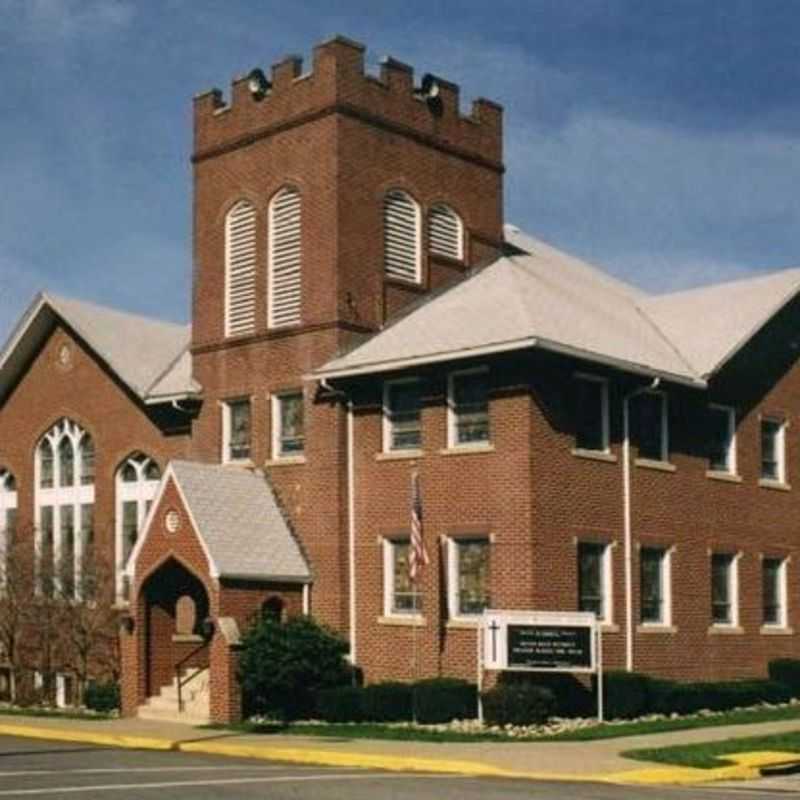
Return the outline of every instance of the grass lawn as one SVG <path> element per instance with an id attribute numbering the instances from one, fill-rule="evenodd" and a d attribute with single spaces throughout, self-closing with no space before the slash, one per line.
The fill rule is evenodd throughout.
<path id="1" fill-rule="evenodd" d="M 712 742 L 656 748 L 639 749 L 622 752 L 623 756 L 634 759 L 707 769 L 729 765 L 733 763 L 723 757 L 735 753 L 763 751 L 795 752 L 800 754 L 800 730 L 795 732 L 757 737 L 750 737 Z"/>
<path id="2" fill-rule="evenodd" d="M 667 720 L 606 724 L 560 734 L 511 738 L 504 735 L 489 732 L 472 734 L 452 731 L 439 731 L 423 728 L 398 727 L 375 723 L 341 724 L 312 724 L 294 723 L 286 725 L 242 723 L 234 727 L 235 730 L 252 733 L 331 737 L 342 739 L 373 739 L 462 743 L 488 741 L 519 742 L 588 741 L 682 730 L 794 719 L 800 720 L 800 706 L 775 709 L 760 709 L 736 711 L 709 717 L 697 717 Z"/>
<path id="3" fill-rule="evenodd" d="M 69 719 L 75 719 L 91 721 L 96 720 L 107 720 L 112 718 L 112 714 L 102 712 L 84 711 L 77 709 L 71 711 L 34 707 L 0 707 L 0 716 L 12 716 Z"/>

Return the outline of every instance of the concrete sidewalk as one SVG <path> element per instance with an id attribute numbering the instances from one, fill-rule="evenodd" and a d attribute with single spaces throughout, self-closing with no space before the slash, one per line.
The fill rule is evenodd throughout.
<path id="1" fill-rule="evenodd" d="M 336 738 L 271 734 L 245 734 L 140 719 L 86 720 L 9 716 L 0 718 L 0 734 L 141 749 L 159 749 L 347 767 L 365 767 L 395 771 L 423 771 L 550 780 L 595 781 L 622 783 L 691 783 L 759 777 L 758 767 L 800 759 L 797 754 L 775 753 L 743 754 L 734 758 L 736 766 L 708 770 L 652 765 L 623 758 L 621 752 L 632 749 L 764 735 L 800 730 L 800 720 L 794 720 L 681 731 L 588 742 L 508 742 L 444 743 Z"/>

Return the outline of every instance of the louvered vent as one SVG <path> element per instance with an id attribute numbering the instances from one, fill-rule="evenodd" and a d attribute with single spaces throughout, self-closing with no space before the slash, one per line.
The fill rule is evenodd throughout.
<path id="1" fill-rule="evenodd" d="M 431 254 L 444 256 L 459 260 L 463 260 L 463 226 L 460 218 L 452 209 L 445 205 L 439 204 L 430 208 L 428 223 L 429 249 Z"/>
<path id="2" fill-rule="evenodd" d="M 419 213 L 417 204 L 404 192 L 395 190 L 387 193 L 384 203 L 384 248 L 385 272 L 387 276 L 416 282 L 420 280 L 419 269 Z"/>
<path id="3" fill-rule="evenodd" d="M 255 208 L 247 201 L 240 201 L 231 209 L 226 218 L 226 335 L 240 335 L 254 332 L 255 324 L 256 220 Z"/>
<path id="4" fill-rule="evenodd" d="M 270 206 L 269 247 L 269 268 L 268 323 L 270 327 L 277 327 L 300 322 L 301 316 L 301 197 L 295 189 L 285 188 L 276 195 Z"/>

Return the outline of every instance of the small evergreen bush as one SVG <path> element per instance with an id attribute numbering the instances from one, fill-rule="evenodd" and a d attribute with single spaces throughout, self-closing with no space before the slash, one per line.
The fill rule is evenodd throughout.
<path id="1" fill-rule="evenodd" d="M 412 717 L 412 685 L 407 683 L 393 682 L 383 682 L 364 686 L 362 697 L 364 720 L 374 722 L 387 722 L 410 721 Z"/>
<path id="2" fill-rule="evenodd" d="M 118 683 L 114 682 L 98 683 L 94 682 L 90 682 L 87 686 L 84 692 L 83 702 L 88 709 L 100 712 L 107 713 L 116 710 L 120 708 L 120 688 Z"/>
<path id="3" fill-rule="evenodd" d="M 517 683 L 501 684 L 482 694 L 483 713 L 486 723 L 492 725 L 532 725 L 545 723 L 553 714 L 556 707 L 555 695 L 551 690 L 535 684 Z"/>
<path id="4" fill-rule="evenodd" d="M 604 716 L 609 719 L 628 719 L 637 717 L 647 712 L 648 708 L 648 690 L 651 679 L 647 676 L 639 673 L 619 671 L 609 671 L 603 675 L 604 699 Z"/>
<path id="5" fill-rule="evenodd" d="M 784 684 L 790 691 L 794 697 L 800 697 L 800 659 L 783 658 L 773 660 L 769 662 L 768 669 L 769 676 L 771 680 Z"/>
<path id="6" fill-rule="evenodd" d="M 461 679 L 441 677 L 419 681 L 413 685 L 413 693 L 414 709 L 417 722 L 424 724 L 435 724 L 444 723 L 457 719 L 471 719 L 477 716 L 477 686 Z"/>
<path id="7" fill-rule="evenodd" d="M 358 722 L 364 719 L 363 704 L 363 689 L 355 686 L 342 686 L 318 690 L 316 694 L 316 715 L 321 719 L 329 723 Z"/>

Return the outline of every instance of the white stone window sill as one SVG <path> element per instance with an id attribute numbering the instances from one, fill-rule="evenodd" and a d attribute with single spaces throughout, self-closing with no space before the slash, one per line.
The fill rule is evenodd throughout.
<path id="1" fill-rule="evenodd" d="M 413 449 L 409 448 L 376 453 L 375 458 L 376 461 L 389 461 L 415 459 L 423 457 L 424 453 L 421 449 Z"/>
<path id="2" fill-rule="evenodd" d="M 620 629 L 619 625 L 614 623 L 606 622 L 600 622 L 600 628 L 602 633 L 619 633 Z"/>
<path id="3" fill-rule="evenodd" d="M 195 634 L 172 634 L 172 642 L 177 643 L 200 643 L 204 641 L 202 636 Z"/>
<path id="4" fill-rule="evenodd" d="M 643 458 L 636 458 L 634 462 L 636 466 L 663 472 L 676 472 L 676 466 L 670 462 Z"/>
<path id="5" fill-rule="evenodd" d="M 407 615 L 380 616 L 377 620 L 378 624 L 391 626 L 412 627 L 424 627 L 427 623 L 425 617 L 420 615 Z"/>
<path id="6" fill-rule="evenodd" d="M 778 625 L 762 625 L 759 632 L 764 635 L 787 636 L 794 634 L 794 629 L 790 627 Z"/>
<path id="7" fill-rule="evenodd" d="M 677 633 L 678 628 L 670 624 L 656 623 L 642 623 L 637 626 L 636 633 L 649 634 L 673 634 Z"/>
<path id="8" fill-rule="evenodd" d="M 446 629 L 465 629 L 474 630 L 481 626 L 481 619 L 480 617 L 473 619 L 465 617 L 456 617 L 446 621 Z"/>
<path id="9" fill-rule="evenodd" d="M 224 466 L 228 466 L 248 468 L 251 468 L 255 465 L 251 459 L 229 459 L 222 462 Z"/>
<path id="10" fill-rule="evenodd" d="M 295 465 L 301 465 L 306 463 L 306 457 L 303 455 L 296 455 L 294 456 L 285 456 L 271 459 L 265 462 L 265 466 L 271 467 Z"/>
<path id="11" fill-rule="evenodd" d="M 763 488 L 781 491 L 791 491 L 791 485 L 785 482 L 762 478 L 758 480 L 758 485 Z"/>
<path id="12" fill-rule="evenodd" d="M 439 454 L 444 456 L 465 455 L 495 452 L 495 447 L 487 443 L 481 443 L 479 444 L 470 444 L 454 445 L 448 448 L 439 450 Z"/>
<path id="13" fill-rule="evenodd" d="M 730 635 L 740 635 L 744 634 L 744 629 L 738 625 L 722 624 L 714 624 L 709 627 L 708 632 L 709 634 Z"/>
<path id="14" fill-rule="evenodd" d="M 598 461 L 613 463 L 617 463 L 617 456 L 612 453 L 604 451 L 583 449 L 584 448 L 573 448 L 571 452 L 574 456 L 581 458 Z"/>
<path id="15" fill-rule="evenodd" d="M 706 477 L 711 479 L 725 482 L 738 483 L 742 483 L 742 476 L 734 473 L 715 470 L 706 470 Z"/>

